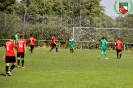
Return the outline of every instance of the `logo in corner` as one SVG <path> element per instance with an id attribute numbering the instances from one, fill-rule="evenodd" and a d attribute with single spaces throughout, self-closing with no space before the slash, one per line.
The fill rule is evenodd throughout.
<path id="1" fill-rule="evenodd" d="M 114 11 L 122 17 L 124 17 L 128 15 L 132 12 L 133 8 L 133 2 L 130 0 L 129 0 L 129 4 L 128 2 L 118 2 L 118 0 L 116 0 L 114 4 Z M 116 5 L 117 6 L 119 7 L 117 11 Z M 129 9 L 129 7 L 130 7 L 130 8 Z M 118 10 L 119 10 L 119 11 L 118 12 Z"/>

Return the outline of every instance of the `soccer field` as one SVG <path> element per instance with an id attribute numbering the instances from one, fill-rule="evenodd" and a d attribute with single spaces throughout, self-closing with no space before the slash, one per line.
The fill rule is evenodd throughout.
<path id="1" fill-rule="evenodd" d="M 29 53 L 27 47 L 27 53 L 25 56 L 25 67 L 24 69 L 20 68 L 15 68 L 12 72 L 12 76 L 10 77 L 6 77 L 5 74 L 5 64 L 3 60 L 2 61 L 3 52 L 3 48 L 4 47 L 0 48 L 0 58 L 1 56 L 0 65 L 0 88 L 132 88 L 133 86 L 132 81 L 133 83 L 133 60 L 132 56 L 133 52 L 129 51 L 123 51 L 123 54 L 122 59 L 116 59 L 116 52 L 113 50 L 107 50 L 107 53 L 108 59 L 99 59 L 100 55 L 100 50 L 76 50 L 73 54 L 69 52 L 69 49 L 62 49 L 58 51 L 60 52 L 55 52 L 55 48 L 52 52 L 49 52 L 49 49 L 39 48 L 35 48 L 33 55 Z"/>

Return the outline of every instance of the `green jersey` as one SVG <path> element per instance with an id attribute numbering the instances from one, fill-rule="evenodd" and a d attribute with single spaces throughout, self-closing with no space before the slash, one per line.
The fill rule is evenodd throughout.
<path id="1" fill-rule="evenodd" d="M 101 49 L 102 51 L 106 51 L 107 41 L 104 39 L 103 39 L 100 41 L 101 45 Z"/>
<path id="2" fill-rule="evenodd" d="M 18 34 L 15 35 L 15 39 L 14 43 L 16 44 L 16 42 L 17 42 L 19 38 Z"/>
<path id="3" fill-rule="evenodd" d="M 106 48 L 107 42 L 104 38 L 103 40 L 101 40 L 100 44 L 101 42 L 101 46 L 105 46 Z"/>
<path id="4" fill-rule="evenodd" d="M 70 45 L 70 48 L 74 49 L 75 45 L 74 47 L 74 39 L 70 39 L 69 41 Z"/>

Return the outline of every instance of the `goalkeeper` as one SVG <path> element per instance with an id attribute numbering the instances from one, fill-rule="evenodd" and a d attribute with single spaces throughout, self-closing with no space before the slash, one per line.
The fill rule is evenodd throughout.
<path id="1" fill-rule="evenodd" d="M 104 37 L 103 35 L 101 42 L 100 40 L 101 48 L 101 53 L 100 58 L 102 59 L 104 55 L 105 59 L 107 59 L 106 48 L 107 50 L 107 42 Z"/>
<path id="2" fill-rule="evenodd" d="M 69 40 L 70 48 L 70 53 L 73 53 L 74 51 L 75 45 L 74 44 L 74 40 L 71 36 Z"/>
<path id="3" fill-rule="evenodd" d="M 17 32 L 16 31 L 14 43 L 16 45 L 17 42 L 19 38 L 19 33 Z"/>

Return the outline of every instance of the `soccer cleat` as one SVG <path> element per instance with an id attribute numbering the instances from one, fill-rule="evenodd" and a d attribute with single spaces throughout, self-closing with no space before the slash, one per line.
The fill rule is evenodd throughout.
<path id="1" fill-rule="evenodd" d="M 11 72 L 9 70 L 8 72 L 8 76 L 11 76 Z"/>
<path id="2" fill-rule="evenodd" d="M 22 68 L 25 68 L 23 65 Z"/>
<path id="3" fill-rule="evenodd" d="M 107 59 L 109 58 L 104 58 Z"/>
<path id="4" fill-rule="evenodd" d="M 19 68 L 20 68 L 20 66 L 16 66 Z"/>

